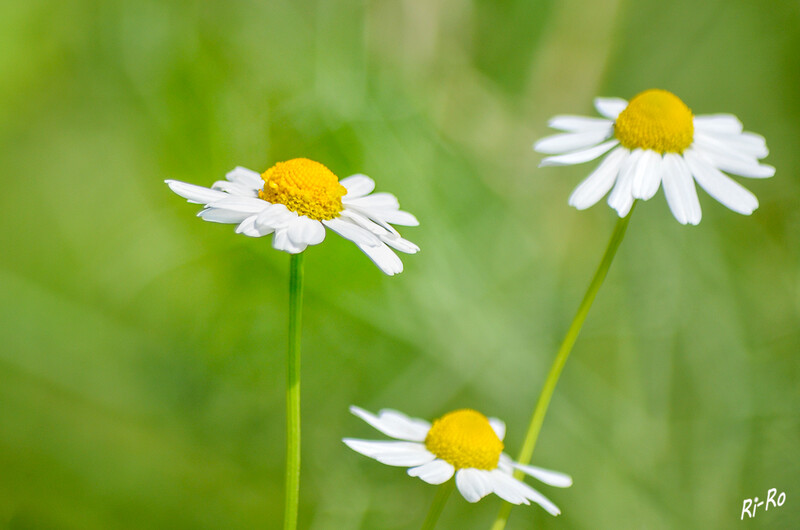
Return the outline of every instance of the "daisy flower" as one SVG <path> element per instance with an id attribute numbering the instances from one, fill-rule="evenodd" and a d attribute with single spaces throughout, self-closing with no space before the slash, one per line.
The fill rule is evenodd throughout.
<path id="1" fill-rule="evenodd" d="M 237 224 L 236 232 L 253 237 L 261 237 L 273 233 L 273 248 L 293 254 L 303 252 L 308 246 L 321 243 L 325 237 L 325 227 L 353 242 L 386 274 L 393 275 L 403 271 L 403 263 L 389 247 L 407 253 L 416 253 L 420 248 L 402 237 L 390 224 L 417 226 L 418 220 L 410 213 L 400 210 L 396 197 L 388 193 L 372 193 L 376 184 L 368 176 L 357 174 L 341 180 L 324 165 L 308 159 L 300 158 L 277 163 L 262 174 L 242 167 L 236 167 L 226 175 L 226 180 L 218 181 L 208 188 L 174 180 L 165 180 L 170 189 L 190 202 L 204 205 L 198 216 L 210 222 Z"/>
<path id="2" fill-rule="evenodd" d="M 372 441 L 346 438 L 342 441 L 352 449 L 387 465 L 409 467 L 408 474 L 431 484 L 443 484 L 455 475 L 456 487 L 467 501 L 476 502 L 491 492 L 513 504 L 529 504 L 532 500 L 554 516 L 560 514 L 560 510 L 549 500 L 536 490 L 513 476 L 515 468 L 551 486 L 570 487 L 573 480 L 565 474 L 515 462 L 502 451 L 506 425 L 498 418 L 489 418 L 472 409 L 463 409 L 448 413 L 431 423 L 421 419 L 411 418 L 395 410 L 385 409 L 374 415 L 354 405 L 350 411 L 384 434 L 401 441 Z"/>
<path id="3" fill-rule="evenodd" d="M 617 98 L 595 98 L 595 107 L 604 118 L 583 117 L 563 115 L 552 118 L 549 123 L 550 127 L 566 132 L 544 138 L 535 143 L 534 149 L 542 153 L 555 155 L 543 159 L 540 166 L 559 166 L 585 163 L 608 153 L 600 164 L 574 191 L 569 199 L 569 204 L 581 210 L 594 205 L 613 187 L 607 203 L 622 217 L 627 215 L 635 199 L 647 200 L 653 197 L 662 183 L 667 202 L 675 218 L 682 224 L 698 224 L 701 219 L 701 211 L 694 182 L 700 185 L 708 194 L 728 208 L 741 214 L 750 215 L 758 206 L 758 200 L 752 193 L 722 172 L 752 178 L 767 178 L 774 175 L 775 167 L 758 163 L 769 153 L 763 136 L 743 131 L 742 123 L 731 114 L 697 116 L 676 96 L 668 91 L 653 89 L 637 94 L 630 102 Z"/>

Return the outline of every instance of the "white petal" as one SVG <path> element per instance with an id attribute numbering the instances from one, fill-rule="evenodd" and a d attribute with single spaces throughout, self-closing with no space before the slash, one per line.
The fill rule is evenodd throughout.
<path id="1" fill-rule="evenodd" d="M 775 168 L 767 164 L 755 164 L 743 163 L 739 161 L 731 159 L 722 159 L 715 156 L 714 163 L 717 168 L 732 174 L 750 178 L 769 178 L 775 175 Z"/>
<path id="2" fill-rule="evenodd" d="M 203 204 L 207 204 L 228 196 L 223 192 L 175 180 L 165 180 L 170 189 L 177 194 L 192 203 Z"/>
<path id="3" fill-rule="evenodd" d="M 350 221 L 347 221 L 341 218 L 326 220 L 322 221 L 324 225 L 345 238 L 355 243 L 360 246 L 375 247 L 383 245 L 378 237 L 367 230 Z"/>
<path id="4" fill-rule="evenodd" d="M 395 234 L 387 234 L 385 235 L 379 236 L 382 241 L 391 247 L 399 251 L 409 254 L 415 254 L 421 249 L 415 244 Z"/>
<path id="5" fill-rule="evenodd" d="M 341 217 L 351 220 L 361 227 L 365 229 L 379 237 L 388 234 L 398 234 L 394 228 L 386 223 L 379 223 L 371 219 L 369 214 L 358 208 L 350 206 L 341 212 Z"/>
<path id="6" fill-rule="evenodd" d="M 519 486 L 523 484 L 511 475 L 497 469 L 490 472 L 488 478 L 493 492 L 503 499 L 513 504 L 529 504 L 524 489 Z"/>
<path id="7" fill-rule="evenodd" d="M 628 103 L 626 100 L 619 98 L 595 98 L 594 103 L 597 110 L 600 114 L 612 120 L 616 120 L 619 114 L 627 107 Z"/>
<path id="8" fill-rule="evenodd" d="M 197 214 L 198 216 L 207 221 L 220 223 L 233 224 L 238 224 L 251 215 L 250 213 L 216 208 L 206 208 Z"/>
<path id="9" fill-rule="evenodd" d="M 340 184 L 344 186 L 347 190 L 347 194 L 343 198 L 351 199 L 361 197 L 369 194 L 375 189 L 375 182 L 367 176 L 362 174 L 356 174 L 340 180 Z"/>
<path id="10" fill-rule="evenodd" d="M 758 134 L 750 132 L 744 132 L 738 135 L 715 135 L 721 140 L 732 145 L 758 159 L 768 156 L 769 150 L 767 147 L 765 138 Z"/>
<path id="11" fill-rule="evenodd" d="M 569 204 L 577 209 L 582 210 L 587 208 L 593 205 L 603 197 L 612 187 L 617 177 L 621 165 L 629 155 L 629 151 L 623 147 L 618 147 L 611 152 L 587 178 L 578 185 L 569 198 Z"/>
<path id="12" fill-rule="evenodd" d="M 219 208 L 251 214 L 256 214 L 264 210 L 270 206 L 270 203 L 257 198 L 245 197 L 227 195 L 223 198 L 207 204 L 211 208 Z"/>
<path id="13" fill-rule="evenodd" d="M 367 411 L 356 406 L 350 406 L 350 412 L 357 416 L 379 431 L 388 436 L 402 440 L 420 442 L 424 441 L 431 426 L 431 424 L 425 420 L 414 418 L 413 419 L 398 411 L 390 409 L 383 409 L 379 411 L 377 416 Z"/>
<path id="14" fill-rule="evenodd" d="M 372 218 L 380 218 L 386 222 L 402 226 L 418 226 L 419 222 L 413 214 L 402 210 L 395 210 L 391 211 L 387 210 L 375 211 L 370 211 L 365 212 Z"/>
<path id="15" fill-rule="evenodd" d="M 552 166 L 560 166 L 584 163 L 597 158 L 618 144 L 618 140 L 614 139 L 591 148 L 584 150 L 577 151 L 561 155 L 546 157 L 540 162 L 539 167 Z"/>
<path id="16" fill-rule="evenodd" d="M 684 157 L 696 181 L 706 192 L 728 208 L 741 214 L 750 215 L 758 206 L 758 200 L 752 193 L 709 164 L 690 149 L 684 153 Z"/>
<path id="17" fill-rule="evenodd" d="M 387 465 L 404 467 L 409 466 L 418 466 L 430 462 L 437 457 L 428 451 L 423 444 L 411 442 L 391 441 L 371 441 L 347 438 L 342 441 L 353 450 Z"/>
<path id="18" fill-rule="evenodd" d="M 413 477 L 418 477 L 427 483 L 436 485 L 444 483 L 452 477 L 455 471 L 454 467 L 444 460 L 436 459 L 421 466 L 410 468 L 407 473 Z"/>
<path id="19" fill-rule="evenodd" d="M 700 153 L 715 167 L 733 174 L 751 178 L 768 178 L 774 175 L 776 169 L 772 166 L 758 163 L 756 157 L 750 154 L 740 146 L 733 143 L 725 143 L 717 137 L 713 137 L 708 135 L 696 134 L 695 144 L 691 147 L 693 152 Z"/>
<path id="20" fill-rule="evenodd" d="M 239 166 L 238 166 L 226 174 L 226 179 L 232 182 L 251 188 L 261 188 L 264 186 L 264 182 L 260 174 L 252 170 Z"/>
<path id="21" fill-rule="evenodd" d="M 494 491 L 498 497 L 502 497 L 510 502 L 514 502 L 505 497 L 504 494 L 510 497 L 522 496 L 526 502 L 517 504 L 529 504 L 527 500 L 531 500 L 546 510 L 551 515 L 559 515 L 562 511 L 546 497 L 523 482 L 516 479 L 510 475 L 508 475 L 499 470 L 491 471 L 493 481 L 495 486 Z"/>
<path id="22" fill-rule="evenodd" d="M 231 195 L 246 197 L 257 198 L 260 187 L 258 188 L 251 187 L 237 182 L 233 182 L 226 180 L 221 180 L 216 182 L 212 185 L 212 189 L 223 191 Z"/>
<path id="23" fill-rule="evenodd" d="M 283 204 L 271 204 L 259 213 L 256 219 L 255 224 L 256 228 L 265 233 L 280 228 L 286 228 L 292 221 L 298 217 L 296 213 L 288 210 Z"/>
<path id="24" fill-rule="evenodd" d="M 610 125 L 605 129 L 598 129 L 585 132 L 575 133 L 567 133 L 548 136 L 537 141 L 532 148 L 538 152 L 548 154 L 556 154 L 565 153 L 580 149 L 584 149 L 601 143 L 612 135 L 612 128 Z"/>
<path id="25" fill-rule="evenodd" d="M 274 234 L 272 244 L 273 248 L 292 254 L 296 254 L 305 250 L 307 246 L 306 244 L 296 244 L 288 237 L 288 228 L 277 228 Z"/>
<path id="26" fill-rule="evenodd" d="M 325 230 L 321 222 L 304 216 L 298 216 L 296 220 L 292 221 L 289 225 L 287 231 L 289 239 L 296 245 L 315 245 L 321 243 L 325 237 Z"/>
<path id="27" fill-rule="evenodd" d="M 728 114 L 715 114 L 711 115 L 706 115 L 694 116 L 693 121 L 694 127 L 699 131 L 704 131 L 719 132 L 733 134 L 741 133 L 743 128 L 742 124 L 735 115 Z"/>
<path id="28" fill-rule="evenodd" d="M 237 233 L 241 233 L 250 237 L 260 237 L 268 234 L 272 232 L 272 230 L 262 231 L 258 229 L 255 225 L 256 215 L 251 215 L 240 223 L 237 227 L 235 231 Z"/>
<path id="29" fill-rule="evenodd" d="M 662 158 L 660 154 L 651 150 L 644 150 L 634 171 L 631 192 L 633 197 L 638 199 L 647 200 L 653 197 L 660 186 L 662 173 Z"/>
<path id="30" fill-rule="evenodd" d="M 710 131 L 696 131 L 694 137 L 695 143 L 706 143 L 711 145 L 711 147 L 722 152 L 753 161 L 766 157 L 769 153 L 765 139 L 761 136 L 754 133 L 746 132 L 739 134 L 729 134 Z"/>
<path id="31" fill-rule="evenodd" d="M 696 225 L 700 222 L 702 214 L 694 183 L 689 169 L 681 156 L 674 153 L 666 153 L 664 157 L 662 182 L 666 199 L 673 215 L 679 223 Z"/>
<path id="32" fill-rule="evenodd" d="M 566 474 L 534 466 L 524 465 L 515 462 L 511 464 L 515 468 L 520 470 L 546 484 L 557 487 L 568 487 L 572 485 L 572 478 Z"/>
<path id="33" fill-rule="evenodd" d="M 366 246 L 357 243 L 357 246 L 378 266 L 381 271 L 390 276 L 397 274 L 403 271 L 403 265 L 400 259 L 389 247 L 382 243 L 378 246 Z"/>
<path id="34" fill-rule="evenodd" d="M 348 205 L 352 205 L 359 208 L 383 210 L 384 209 L 395 210 L 399 209 L 399 203 L 396 197 L 390 193 L 380 192 L 362 197 L 354 198 L 348 198 L 346 202 Z"/>
<path id="35" fill-rule="evenodd" d="M 602 118 L 588 117 L 568 115 L 560 115 L 552 118 L 548 123 L 549 127 L 569 132 L 584 132 L 596 129 L 604 129 L 613 126 L 613 121 Z"/>
<path id="36" fill-rule="evenodd" d="M 476 502 L 493 491 L 490 482 L 485 475 L 489 475 L 487 471 L 471 468 L 457 470 L 455 478 L 458 490 L 467 501 L 472 503 Z"/>
<path id="37" fill-rule="evenodd" d="M 633 178 L 638 162 L 644 151 L 640 149 L 635 149 L 626 159 L 621 166 L 619 175 L 615 186 L 608 198 L 608 205 L 615 209 L 620 217 L 625 217 L 629 212 L 634 200 L 632 193 L 632 186 Z"/>
<path id="38" fill-rule="evenodd" d="M 504 439 L 506 431 L 506 427 L 505 423 L 501 420 L 497 418 L 491 417 L 493 418 L 488 418 L 490 425 L 498 437 L 501 441 Z"/>
<path id="39" fill-rule="evenodd" d="M 513 474 L 514 470 L 513 467 L 514 461 L 505 453 L 501 453 L 498 463 L 497 468 L 502 471 L 508 474 Z"/>

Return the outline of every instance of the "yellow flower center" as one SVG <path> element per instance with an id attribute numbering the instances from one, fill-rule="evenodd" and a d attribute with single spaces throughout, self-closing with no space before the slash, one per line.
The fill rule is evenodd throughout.
<path id="1" fill-rule="evenodd" d="M 486 416 L 476 411 L 469 409 L 461 409 L 447 414 L 433 422 L 425 440 L 425 445 L 428 450 L 439 458 L 445 460 L 457 469 L 472 468 L 491 470 L 496 468 L 504 446 L 491 426 Z"/>
<path id="2" fill-rule="evenodd" d="M 662 154 L 668 152 L 682 153 L 693 142 L 693 117 L 690 109 L 675 95 L 665 90 L 651 89 L 643 92 L 634 97 L 616 119 L 614 131 L 616 137 L 625 148 L 632 149 L 638 148 L 653 150 Z"/>
<path id="3" fill-rule="evenodd" d="M 304 158 L 297 158 L 276 164 L 263 173 L 264 187 L 259 192 L 258 197 L 273 204 L 283 204 L 290 210 L 316 220 L 328 220 L 338 217 L 343 208 L 341 198 L 348 191 L 339 182 L 337 177 L 323 164 Z"/>

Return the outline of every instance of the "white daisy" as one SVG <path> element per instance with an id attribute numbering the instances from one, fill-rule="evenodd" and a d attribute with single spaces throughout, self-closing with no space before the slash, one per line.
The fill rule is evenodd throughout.
<path id="1" fill-rule="evenodd" d="M 702 217 L 694 181 L 716 200 L 734 211 L 748 215 L 758 207 L 758 200 L 752 193 L 727 176 L 723 172 L 750 178 L 766 178 L 774 175 L 776 168 L 757 162 L 768 155 L 765 139 L 760 135 L 743 131 L 742 123 L 731 114 L 693 116 L 690 109 L 675 95 L 663 90 L 651 89 L 638 94 L 630 102 L 617 98 L 595 98 L 595 107 L 606 119 L 563 115 L 552 118 L 549 123 L 550 127 L 566 132 L 544 138 L 535 143 L 534 149 L 542 153 L 557 155 L 544 158 L 539 166 L 558 166 L 578 164 L 590 161 L 610 152 L 593 172 L 572 193 L 568 204 L 583 210 L 596 203 L 613 187 L 607 203 L 623 217 L 628 213 L 635 199 L 647 200 L 654 196 L 662 182 L 668 204 L 675 218 L 682 224 L 698 224 Z"/>
<path id="2" fill-rule="evenodd" d="M 408 474 L 431 484 L 442 484 L 455 475 L 456 486 L 467 501 L 476 502 L 491 492 L 513 504 L 529 504 L 532 500 L 554 516 L 560 514 L 560 510 L 549 500 L 537 491 L 513 476 L 514 469 L 519 470 L 551 486 L 568 487 L 572 485 L 572 478 L 562 473 L 517 463 L 502 451 L 506 425 L 498 418 L 488 418 L 475 410 L 463 409 L 451 412 L 434 421 L 432 425 L 427 421 L 409 417 L 395 410 L 385 409 L 374 415 L 354 405 L 350 411 L 384 434 L 401 441 L 372 441 L 347 438 L 343 440 L 351 449 L 387 465 L 409 467 Z"/>
<path id="3" fill-rule="evenodd" d="M 346 178 L 341 181 L 324 165 L 308 159 L 299 158 L 276 164 L 262 174 L 242 167 L 237 167 L 228 173 L 225 180 L 215 182 L 211 189 L 174 180 L 165 180 L 171 190 L 191 202 L 205 205 L 197 215 L 207 221 L 238 224 L 235 232 L 256 238 L 273 233 L 273 248 L 293 254 L 300 253 L 309 246 L 321 243 L 325 237 L 325 227 L 352 241 L 386 274 L 393 275 L 403 271 L 402 261 L 389 247 L 410 254 L 418 252 L 419 247 L 402 237 L 389 223 L 415 227 L 419 221 L 411 214 L 401 210 L 395 196 L 388 193 L 372 193 L 376 184 L 368 176 L 357 174 Z"/>

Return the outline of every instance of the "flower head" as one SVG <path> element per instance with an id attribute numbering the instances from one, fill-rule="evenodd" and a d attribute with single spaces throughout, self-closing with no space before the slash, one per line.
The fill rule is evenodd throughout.
<path id="1" fill-rule="evenodd" d="M 456 486 L 467 501 L 476 502 L 488 494 L 493 493 L 513 504 L 528 504 L 533 501 L 555 516 L 561 512 L 553 503 L 537 491 L 513 476 L 514 469 L 519 470 L 551 486 L 570 487 L 573 480 L 565 474 L 515 462 L 503 452 L 504 446 L 505 424 L 497 418 L 488 418 L 479 412 L 469 409 L 454 410 L 431 423 L 424 420 L 411 418 L 397 411 L 385 409 L 374 415 L 353 405 L 350 411 L 384 434 L 401 441 L 371 441 L 347 438 L 343 440 L 350 448 L 387 465 L 409 467 L 408 474 L 431 484 L 442 484 L 455 475 Z"/>
<path id="2" fill-rule="evenodd" d="M 665 90 L 650 89 L 638 94 L 629 102 L 616 98 L 596 98 L 595 106 L 604 119 L 564 115 L 551 118 L 550 127 L 566 132 L 544 138 L 534 144 L 534 150 L 553 155 L 542 160 L 540 166 L 561 166 L 588 162 L 608 153 L 601 163 L 572 193 L 568 203 L 581 210 L 595 204 L 613 188 L 607 202 L 622 218 L 628 213 L 635 199 L 647 200 L 653 197 L 662 183 L 668 204 L 675 218 L 682 224 L 698 224 L 701 219 L 701 210 L 694 183 L 698 183 L 708 194 L 730 209 L 749 216 L 758 206 L 758 199 L 751 193 L 722 172 L 752 178 L 766 178 L 774 175 L 775 168 L 758 162 L 769 154 L 763 136 L 743 131 L 743 126 L 735 116 L 728 114 L 697 116 L 675 95 Z"/>
<path id="3" fill-rule="evenodd" d="M 324 165 L 308 159 L 300 158 L 277 163 L 262 174 L 242 167 L 237 167 L 228 173 L 225 180 L 215 182 L 210 189 L 174 180 L 165 181 L 174 192 L 191 202 L 205 205 L 197 216 L 212 222 L 238 224 L 235 232 L 256 238 L 273 233 L 273 248 L 294 254 L 302 252 L 310 245 L 317 245 L 325 239 L 325 227 L 354 242 L 385 274 L 392 275 L 403 271 L 402 262 L 389 247 L 407 253 L 416 253 L 419 249 L 416 245 L 402 238 L 390 223 L 415 227 L 419 223 L 413 215 L 400 209 L 397 199 L 389 193 L 372 193 L 375 182 L 365 175 L 354 175 L 341 180 Z"/>

